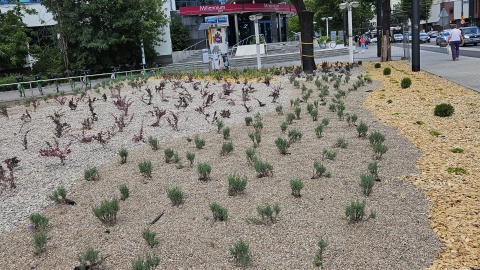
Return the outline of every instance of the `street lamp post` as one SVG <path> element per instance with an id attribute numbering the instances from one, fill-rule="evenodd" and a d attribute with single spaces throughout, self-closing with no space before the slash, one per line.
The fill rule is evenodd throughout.
<path id="1" fill-rule="evenodd" d="M 263 15 L 261 14 L 254 14 L 256 15 L 251 15 L 250 14 L 249 19 L 254 22 L 255 32 L 256 46 L 257 64 L 257 69 L 260 70 L 261 68 L 260 48 L 260 46 L 259 29 L 258 22 L 261 18 L 262 20 Z"/>
<path id="2" fill-rule="evenodd" d="M 355 2 L 346 2 L 339 4 L 340 9 L 347 9 L 348 15 L 348 30 L 349 50 L 349 62 L 353 64 L 353 41 L 352 37 L 353 33 L 352 28 L 352 8 L 355 8 L 359 6 L 359 3 L 354 1 Z"/>
<path id="3" fill-rule="evenodd" d="M 333 17 L 322 17 L 322 19 L 321 17 L 322 21 L 326 21 L 326 36 L 329 36 L 328 21 L 333 19 Z"/>

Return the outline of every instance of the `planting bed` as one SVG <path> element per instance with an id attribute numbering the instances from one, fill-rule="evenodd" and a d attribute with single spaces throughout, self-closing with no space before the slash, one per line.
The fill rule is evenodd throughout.
<path id="1" fill-rule="evenodd" d="M 1 269 L 72 269 L 78 265 L 77 256 L 92 246 L 106 257 L 104 265 L 111 269 L 131 269 L 133 259 L 156 253 L 161 259 L 159 269 L 228 269 L 238 267 L 229 250 L 240 238 L 249 244 L 252 260 L 250 267 L 254 269 L 302 269 L 315 268 L 313 262 L 319 239 L 326 239 L 328 244 L 323 254 L 323 267 L 327 269 L 422 269 L 432 264 L 441 246 L 426 216 L 429 205 L 422 190 L 402 180 L 403 176 L 415 177 L 418 173 L 414 162 L 422 155 L 410 142 L 363 108 L 363 101 L 371 90 L 381 87 L 379 82 L 367 83 L 356 90 L 348 91 L 359 80 L 356 76 L 366 71 L 356 67 L 348 83 L 342 78 L 340 86 L 347 94 L 340 99 L 345 106 L 345 113 L 358 115 L 357 125 L 362 122 L 368 125 L 368 134 L 375 130 L 385 135 L 388 150 L 379 161 L 379 179 L 369 197 L 364 196 L 359 185 L 361 175 L 367 172 L 368 165 L 373 159 L 373 151 L 368 138 L 360 138 L 356 127 L 328 109 L 335 92 L 332 82 L 319 81 L 330 87 L 325 106 L 318 105 L 318 121 L 313 121 L 307 110 L 307 104 L 319 99 L 315 83 L 302 78 L 295 79 L 314 91 L 309 100 L 299 103 L 300 115 L 283 134 L 280 127 L 287 113 L 295 111 L 289 102 L 303 96 L 302 90 L 294 87 L 285 76 L 275 76 L 268 87 L 263 78 L 224 86 L 225 82 L 204 78 L 189 83 L 187 79 L 166 81 L 162 78 L 150 79 L 146 84 L 153 92 L 152 105 L 147 105 L 145 85 L 139 91 L 124 83 L 119 95 L 133 102 L 128 111 L 128 118 L 133 115 L 131 123 L 121 132 L 113 128 L 116 134 L 104 145 L 97 142 L 82 143 L 82 121 L 91 116 L 86 96 L 73 110 L 52 100 L 42 101 L 34 113 L 32 107 L 19 106 L 8 109 L 9 118 L 0 117 L 0 126 L 6 127 L 0 136 L 0 158 L 4 159 L 16 156 L 21 160 L 15 171 L 17 188 L 4 191 L 0 198 L 0 222 Z M 108 88 L 89 93 L 98 119 L 83 137 L 109 131 L 122 113 L 113 103 L 112 93 Z M 245 151 L 254 145 L 248 136 L 255 128 L 245 125 L 244 117 L 260 115 L 263 126 L 260 143 L 255 151 L 258 158 L 273 165 L 273 175 L 260 178 L 247 160 Z M 46 148 L 45 141 L 53 142 L 55 126 L 49 116 L 56 111 L 64 112 L 63 120 L 72 126 L 58 139 L 62 147 L 72 140 L 71 151 L 62 167 L 58 158 L 39 156 L 39 150 Z M 123 184 L 129 187 L 130 195 L 120 206 L 115 226 L 104 226 L 92 213 L 92 209 L 106 199 L 120 198 L 118 187 Z M 46 249 L 39 255 L 34 255 L 28 216 L 35 211 L 49 218 Z M 281 209 L 276 222 L 270 225 L 253 224 L 246 221 L 257 216 L 257 206 L 279 204 Z M 356 197 L 366 201 L 366 218 L 359 223 L 349 223 L 345 215 L 345 206 Z M 274 143 L 279 136 L 285 138 L 294 127 L 304 135 L 299 142 L 292 143 L 287 155 L 281 154 Z M 228 176 L 234 173 L 247 178 L 245 193 L 235 196 L 228 196 Z M 49 202 L 45 197 L 61 185 L 65 186 L 68 198 L 77 202 L 74 206 Z M 165 190 L 179 186 L 185 194 L 183 205 L 172 206 Z M 228 220 L 215 222 L 208 206 L 215 202 L 228 209 Z M 177 151 L 183 168 L 165 162 L 164 151 L 167 147 Z M 197 165 L 200 161 L 212 165 L 209 181 L 198 180 Z M 145 227 L 157 233 L 158 246 L 150 248 L 141 236 Z M 314 160 L 324 164 L 331 176 L 312 179 Z M 304 185 L 300 197 L 291 196 L 290 179 L 301 178 Z M 153 162 L 152 177 L 143 177 L 137 164 L 145 160 Z M 96 166 L 100 176 L 98 181 L 83 180 L 84 169 Z M 217 130 L 214 115 L 230 129 L 230 137 L 227 141 Z M 331 119 L 319 139 L 314 131 L 324 117 Z M 166 110 L 157 127 L 151 126 L 155 121 L 154 106 Z M 221 155 L 222 142 L 232 141 L 234 149 L 231 153 Z M 126 164 L 120 164 L 117 152 L 123 147 L 129 152 Z M 148 136 L 159 138 L 159 150 L 153 150 L 148 144 Z M 194 141 L 196 135 L 205 140 L 204 149 L 196 149 Z M 187 93 L 191 96 L 185 109 L 180 106 L 179 98 Z M 27 108 L 33 120 L 24 124 L 20 119 Z M 333 161 L 323 157 L 325 149 L 337 152 Z M 333 147 L 339 138 L 344 138 L 348 144 L 346 148 Z M 195 153 L 194 165 L 190 166 L 185 157 L 187 152 Z M 279 98 L 272 104 L 272 90 L 281 86 Z M 145 142 L 135 142 L 133 138 L 139 135 L 142 123 Z M 154 90 L 162 81 L 166 82 L 163 94 Z M 200 112 L 209 94 L 213 94 L 213 101 Z M 242 88 L 248 90 L 248 102 L 243 103 Z M 25 151 L 22 141 L 27 129 L 28 147 Z M 277 105 L 283 105 L 283 116 L 275 112 Z M 178 130 L 168 123 L 174 123 L 174 115 L 178 117 Z M 231 113 L 229 118 L 220 117 L 222 111 Z M 367 218 L 371 212 L 376 213 L 376 218 Z M 149 224 L 162 213 L 157 223 Z M 225 95 L 225 89 L 233 89 L 232 93 Z M 101 100 L 105 92 L 107 101 Z"/>

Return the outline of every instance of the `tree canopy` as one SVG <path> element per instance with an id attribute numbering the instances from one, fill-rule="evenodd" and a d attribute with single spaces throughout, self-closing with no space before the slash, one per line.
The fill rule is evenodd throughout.
<path id="1" fill-rule="evenodd" d="M 0 69 L 15 68 L 24 66 L 27 62 L 28 49 L 27 45 L 30 40 L 28 34 L 29 30 L 22 21 L 22 12 L 33 12 L 27 9 L 21 4 L 18 3 L 13 9 L 9 10 L 5 13 L 0 13 Z"/>
<path id="2" fill-rule="evenodd" d="M 190 43 L 190 34 L 189 29 L 187 26 L 183 25 L 180 16 L 174 15 L 171 18 L 170 31 L 171 35 L 172 49 L 174 51 L 180 51 L 188 47 Z"/>
<path id="3" fill-rule="evenodd" d="M 151 60 L 155 57 L 154 46 L 160 41 L 159 37 L 163 28 L 168 22 L 162 7 L 164 0 L 135 0 L 123 1 L 97 0 L 93 1 L 85 0 L 43 0 L 42 4 L 51 12 L 58 23 L 56 29 L 59 34 L 61 51 L 62 51 L 64 64 L 66 69 L 84 69 L 89 68 L 97 71 L 110 70 L 110 67 L 125 64 L 141 63 L 141 43 L 143 42 L 147 56 L 147 60 Z"/>

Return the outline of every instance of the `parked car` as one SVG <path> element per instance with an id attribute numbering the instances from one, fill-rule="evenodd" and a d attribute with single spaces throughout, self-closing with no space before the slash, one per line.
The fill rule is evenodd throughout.
<path id="1" fill-rule="evenodd" d="M 424 33 L 420 33 L 420 43 L 430 43 L 430 36 L 427 35 L 429 34 Z"/>
<path id="2" fill-rule="evenodd" d="M 377 43 L 377 37 L 372 37 L 374 38 L 371 38 L 370 42 L 373 43 Z"/>
<path id="3" fill-rule="evenodd" d="M 430 31 L 426 34 L 431 38 L 436 38 L 439 34 L 439 32 L 437 31 Z"/>
<path id="4" fill-rule="evenodd" d="M 448 37 L 449 37 L 450 33 L 448 30 L 444 30 L 440 32 L 436 39 L 436 45 L 438 45 L 442 47 L 446 46 Z"/>
<path id="5" fill-rule="evenodd" d="M 471 27 L 465 27 L 459 28 L 461 31 L 464 38 L 464 46 L 468 45 L 469 44 L 477 45 L 477 43 L 480 43 L 480 30 L 477 26 L 473 26 Z"/>
<path id="6" fill-rule="evenodd" d="M 403 40 L 403 35 L 401 34 L 394 34 L 393 37 L 393 42 L 402 42 Z"/>

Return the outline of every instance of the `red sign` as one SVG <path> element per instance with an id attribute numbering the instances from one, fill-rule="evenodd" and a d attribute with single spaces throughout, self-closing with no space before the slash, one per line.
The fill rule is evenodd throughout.
<path id="1" fill-rule="evenodd" d="M 243 4 L 244 11 L 249 12 L 279 12 L 277 11 L 284 12 L 296 12 L 296 8 L 292 5 L 286 4 L 280 4 L 260 3 L 256 3 L 254 4 Z"/>
<path id="2" fill-rule="evenodd" d="M 196 6 L 180 7 L 180 15 L 182 16 L 187 15 L 191 15 L 212 14 L 242 12 L 242 5 L 240 4 L 226 4 L 222 5 L 204 5 Z"/>

